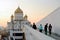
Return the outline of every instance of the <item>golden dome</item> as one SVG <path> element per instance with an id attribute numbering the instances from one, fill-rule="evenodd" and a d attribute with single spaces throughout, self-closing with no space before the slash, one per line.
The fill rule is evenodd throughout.
<path id="1" fill-rule="evenodd" d="M 15 16 L 11 15 L 11 19 L 12 18 Z"/>
<path id="2" fill-rule="evenodd" d="M 26 18 L 29 16 L 25 15 L 25 19 Z"/>
<path id="3" fill-rule="evenodd" d="M 26 15 L 25 14 L 24 19 L 27 19 L 28 16 Z"/>
<path id="4" fill-rule="evenodd" d="M 15 11 L 15 13 L 23 13 L 23 11 L 18 7 Z"/>

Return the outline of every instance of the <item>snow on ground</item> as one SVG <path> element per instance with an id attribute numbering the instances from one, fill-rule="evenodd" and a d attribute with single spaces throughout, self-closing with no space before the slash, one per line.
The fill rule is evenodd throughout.
<path id="1" fill-rule="evenodd" d="M 28 25 L 24 25 L 25 29 L 26 40 L 56 40 L 52 38 L 43 34 L 36 30 L 35 30 L 29 26 Z"/>

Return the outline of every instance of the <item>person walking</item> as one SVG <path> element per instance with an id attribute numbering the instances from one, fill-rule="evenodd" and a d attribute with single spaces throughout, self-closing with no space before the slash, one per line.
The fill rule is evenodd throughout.
<path id="1" fill-rule="evenodd" d="M 37 28 L 35 23 L 33 23 L 33 29 L 35 29 L 36 31 Z"/>
<path id="2" fill-rule="evenodd" d="M 48 24 L 47 22 L 44 28 L 45 33 L 47 36 L 47 30 Z"/>
<path id="3" fill-rule="evenodd" d="M 53 25 L 49 24 L 49 35 L 51 35 L 52 26 Z"/>
<path id="4" fill-rule="evenodd" d="M 38 28 L 41 33 L 43 29 L 43 28 L 42 24 L 40 24 L 39 28 Z"/>

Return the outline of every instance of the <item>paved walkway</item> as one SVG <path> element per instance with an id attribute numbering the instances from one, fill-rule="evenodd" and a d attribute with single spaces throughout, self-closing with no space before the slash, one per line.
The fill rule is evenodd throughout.
<path id="1" fill-rule="evenodd" d="M 48 36 L 49 36 L 57 40 L 60 40 L 60 36 L 57 35 L 53 33 L 52 33 L 50 36 L 48 32 L 47 35 Z M 44 31 L 42 33 L 46 34 L 44 32 Z"/>

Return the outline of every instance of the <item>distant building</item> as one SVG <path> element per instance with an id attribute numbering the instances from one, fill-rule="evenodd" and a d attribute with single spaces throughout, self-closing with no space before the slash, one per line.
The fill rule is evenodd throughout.
<path id="1" fill-rule="evenodd" d="M 20 35 L 20 33 L 23 33 L 23 30 L 24 24 L 30 25 L 30 23 L 27 19 L 28 16 L 26 14 L 23 18 L 23 12 L 19 7 L 15 10 L 14 15 L 14 17 L 12 14 L 11 19 L 11 21 L 9 22 L 7 22 L 7 29 L 10 35 L 9 38 L 10 40 L 12 39 L 16 40 L 15 39 L 17 40 L 22 38 Z M 18 34 L 19 34 L 19 35 L 18 36 Z M 19 36 L 20 36 L 20 37 L 19 38 Z"/>

